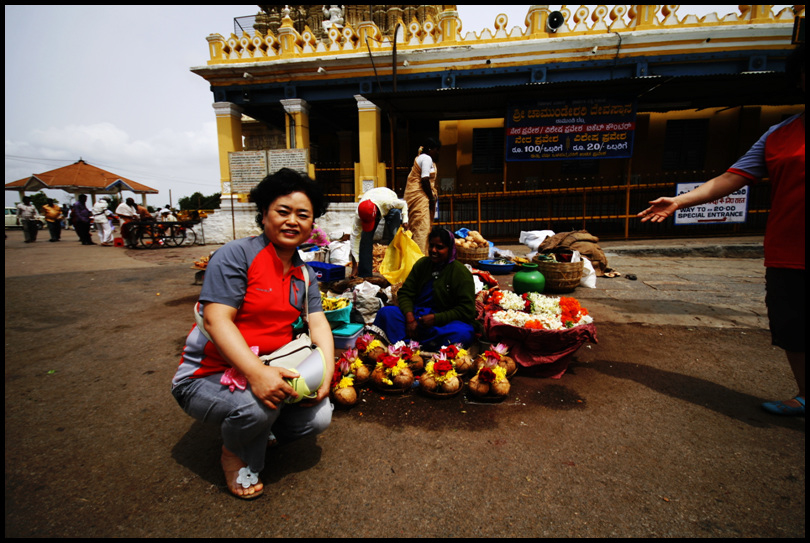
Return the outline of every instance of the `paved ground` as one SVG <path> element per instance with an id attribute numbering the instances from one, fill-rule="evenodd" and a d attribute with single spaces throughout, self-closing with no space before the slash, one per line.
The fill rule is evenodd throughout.
<path id="1" fill-rule="evenodd" d="M 23 244 L 21 232 L 9 231 L 5 246 L 5 529 L 6 537 L 220 537 L 551 536 L 805 537 L 805 420 L 775 418 L 759 410 L 761 400 L 788 397 L 795 387 L 782 354 L 771 346 L 765 317 L 762 261 L 756 258 L 758 239 L 700 240 L 696 243 L 659 242 L 648 252 L 649 242 L 601 244 L 621 278 L 600 278 L 595 289 L 577 289 L 575 294 L 597 319 L 598 343 L 585 345 L 574 355 L 568 372 L 559 381 L 516 375 L 509 400 L 500 404 L 477 405 L 461 395 L 446 401 L 410 395 L 391 398 L 365 391 L 357 408 L 335 412 L 332 427 L 318 438 L 269 450 L 265 497 L 249 503 L 228 496 L 218 464 L 219 433 L 190 419 L 175 404 L 168 391 L 199 290 L 190 264 L 214 247 L 138 251 L 80 245 L 70 231 L 60 243 Z M 721 248 L 726 256 L 699 256 L 707 247 Z M 732 258 L 752 249 L 754 258 Z"/>

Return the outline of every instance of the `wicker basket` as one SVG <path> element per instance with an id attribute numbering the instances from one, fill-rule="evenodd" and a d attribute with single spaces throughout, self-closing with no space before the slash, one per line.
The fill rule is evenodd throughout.
<path id="1" fill-rule="evenodd" d="M 574 263 L 539 260 L 535 257 L 532 261 L 538 265 L 538 270 L 542 273 L 545 279 L 545 292 L 558 293 L 564 293 L 571 292 L 580 284 L 583 268 L 583 261 L 575 262 Z"/>
<path id="2" fill-rule="evenodd" d="M 489 248 L 488 246 L 480 248 L 470 249 L 457 246 L 456 248 L 457 252 L 456 258 L 464 264 L 468 264 L 474 267 L 476 266 L 479 260 L 487 259 L 489 255 Z"/>

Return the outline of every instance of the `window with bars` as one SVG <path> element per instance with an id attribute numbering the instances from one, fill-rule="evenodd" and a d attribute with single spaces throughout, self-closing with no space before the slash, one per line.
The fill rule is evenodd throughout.
<path id="1" fill-rule="evenodd" d="M 503 171 L 504 157 L 504 128 L 475 128 L 472 135 L 473 139 L 472 160 L 472 173 L 499 173 Z"/>
<path id="2" fill-rule="evenodd" d="M 666 171 L 679 170 L 700 170 L 704 168 L 705 162 L 709 123 L 708 119 L 667 120 L 662 169 Z"/>

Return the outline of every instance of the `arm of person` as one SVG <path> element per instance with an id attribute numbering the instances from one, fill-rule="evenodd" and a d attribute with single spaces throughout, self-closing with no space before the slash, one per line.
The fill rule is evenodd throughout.
<path id="1" fill-rule="evenodd" d="M 649 221 L 656 223 L 663 221 L 677 210 L 713 201 L 732 193 L 738 190 L 750 182 L 747 177 L 728 171 L 712 179 L 690 191 L 675 197 L 661 197 L 649 202 L 651 206 L 637 214 L 643 223 Z"/>
<path id="2" fill-rule="evenodd" d="M 435 196 L 432 189 L 430 181 L 430 177 L 421 177 L 421 184 L 424 192 L 428 198 L 431 202 L 435 200 Z"/>
<path id="3" fill-rule="evenodd" d="M 310 335 L 314 344 L 318 346 L 321 350 L 327 363 L 323 382 L 320 388 L 318 389 L 316 398 L 309 400 L 304 400 L 299 404 L 304 407 L 313 406 L 319 403 L 329 395 L 331 383 L 335 365 L 328 362 L 334 360 L 334 340 L 328 320 L 323 312 L 309 313 L 309 323 Z"/>
<path id="4" fill-rule="evenodd" d="M 251 387 L 252 393 L 261 401 L 271 409 L 276 409 L 287 397 L 296 395 L 293 389 L 284 379 L 298 376 L 297 372 L 283 368 L 265 366 L 256 354 L 252 352 L 234 322 L 238 309 L 225 304 L 213 303 L 206 303 L 203 311 L 205 328 L 210 335 L 215 345 L 225 360 L 245 376 Z"/>

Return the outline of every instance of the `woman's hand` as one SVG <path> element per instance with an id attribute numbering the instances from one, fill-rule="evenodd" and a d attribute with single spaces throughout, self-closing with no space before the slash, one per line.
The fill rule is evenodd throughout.
<path id="1" fill-rule="evenodd" d="M 214 344 L 227 362 L 244 375 L 250 385 L 252 393 L 261 401 L 271 409 L 276 409 L 279 403 L 290 396 L 295 396 L 294 389 L 283 379 L 297 377 L 299 373 L 282 368 L 265 366 L 257 355 L 253 353 L 238 329 L 234 323 L 237 310 L 231 306 L 215 303 L 206 303 L 203 312 L 205 328 L 211 336 Z"/>
<path id="2" fill-rule="evenodd" d="M 641 218 L 641 222 L 645 222 L 650 221 L 654 223 L 658 223 L 663 221 L 674 213 L 679 207 L 679 206 L 675 198 L 667 197 L 661 197 L 649 202 L 651 206 L 636 215 Z"/>
<path id="3" fill-rule="evenodd" d="M 428 314 L 423 316 L 418 319 L 419 324 L 425 327 L 433 327 L 435 324 L 435 314 Z"/>
<path id="4" fill-rule="evenodd" d="M 300 375 L 293 370 L 271 366 L 264 366 L 262 363 L 262 367 L 246 376 L 251 388 L 252 393 L 267 406 L 272 409 L 277 409 L 282 402 L 289 397 L 298 397 L 295 392 L 285 379 L 294 378 Z"/>
<path id="5" fill-rule="evenodd" d="M 412 312 L 408 312 L 405 316 L 405 321 L 406 335 L 411 339 L 416 338 L 416 333 L 418 324 Z"/>

